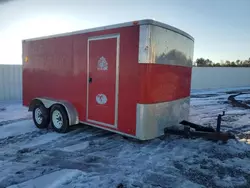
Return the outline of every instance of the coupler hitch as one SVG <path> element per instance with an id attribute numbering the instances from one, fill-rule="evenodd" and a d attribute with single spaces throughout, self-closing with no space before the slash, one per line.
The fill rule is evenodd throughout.
<path id="1" fill-rule="evenodd" d="M 225 114 L 224 110 L 223 113 L 218 115 L 217 120 L 217 125 L 216 129 L 215 129 L 211 127 L 207 127 L 197 124 L 184 120 L 179 123 L 185 126 L 183 130 L 175 130 L 167 128 L 165 129 L 165 133 L 168 134 L 182 135 L 186 137 L 186 138 L 195 137 L 202 137 L 209 140 L 214 140 L 216 141 L 221 140 L 225 142 L 230 139 L 235 139 L 235 137 L 232 133 L 226 132 L 221 132 L 221 126 L 222 116 L 226 115 Z M 194 129 L 195 131 L 191 130 Z"/>

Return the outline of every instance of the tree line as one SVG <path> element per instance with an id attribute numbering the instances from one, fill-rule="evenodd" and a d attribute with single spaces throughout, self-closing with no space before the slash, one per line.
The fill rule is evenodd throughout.
<path id="1" fill-rule="evenodd" d="M 199 58 L 194 62 L 194 66 L 201 67 L 250 67 L 250 57 L 248 60 L 244 60 L 230 61 L 228 60 L 224 62 L 216 63 L 211 61 L 210 59 Z"/>

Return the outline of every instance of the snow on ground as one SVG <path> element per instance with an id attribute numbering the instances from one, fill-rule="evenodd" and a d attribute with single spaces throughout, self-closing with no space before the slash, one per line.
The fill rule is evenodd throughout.
<path id="1" fill-rule="evenodd" d="M 66 134 L 58 134 L 49 129 L 40 130 L 35 127 L 31 119 L 31 114 L 19 103 L 0 103 L 0 187 L 21 188 L 56 188 L 105 187 L 109 188 L 116 187 L 143 187 L 147 188 L 156 187 L 179 187 L 186 188 L 215 187 L 250 187 L 250 146 L 247 142 L 250 134 L 250 110 L 232 107 L 227 101 L 227 97 L 231 94 L 243 91 L 250 91 L 250 88 L 241 88 L 237 89 L 192 91 L 190 115 L 190 121 L 209 126 L 215 126 L 217 115 L 224 110 L 227 114 L 223 117 L 222 130 L 234 132 L 239 138 L 238 140 L 231 140 L 226 143 L 209 141 L 201 139 L 187 139 L 177 136 L 168 136 L 144 142 L 140 142 L 130 139 L 125 139 L 121 136 L 107 131 L 82 125 L 76 129 Z M 249 94 L 239 96 L 239 100 L 249 100 Z"/>
<path id="2" fill-rule="evenodd" d="M 17 121 L 22 120 L 30 119 L 31 116 L 32 115 L 27 113 L 27 109 L 26 108 L 22 106 L 21 101 L 20 101 L 13 103 L 1 102 L 0 100 L 0 126 L 4 124 L 4 125 L 7 124 L 12 123 Z"/>

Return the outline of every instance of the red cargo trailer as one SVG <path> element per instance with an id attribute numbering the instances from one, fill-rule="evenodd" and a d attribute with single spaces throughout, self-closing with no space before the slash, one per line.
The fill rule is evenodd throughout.
<path id="1" fill-rule="evenodd" d="M 71 125 L 82 123 L 108 130 L 143 140 L 151 139 L 163 135 L 166 127 L 178 128 L 180 120 L 188 119 L 194 39 L 188 34 L 172 26 L 152 20 L 142 20 L 140 21 L 130 22 L 74 32 L 32 39 L 23 40 L 23 105 L 28 106 L 30 111 L 33 111 L 33 118 L 35 125 L 39 128 L 46 128 L 50 123 L 56 132 L 66 132 Z"/>

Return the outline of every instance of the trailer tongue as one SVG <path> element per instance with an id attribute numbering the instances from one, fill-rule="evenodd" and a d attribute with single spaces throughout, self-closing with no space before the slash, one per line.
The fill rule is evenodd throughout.
<path id="1" fill-rule="evenodd" d="M 179 130 L 167 128 L 165 128 L 165 134 L 169 134 L 182 135 L 186 137 L 187 138 L 197 137 L 201 137 L 210 140 L 220 140 L 225 142 L 229 140 L 230 139 L 235 139 L 235 137 L 232 133 L 228 132 L 221 132 L 221 124 L 222 116 L 226 115 L 225 114 L 224 110 L 223 113 L 218 115 L 217 120 L 217 124 L 216 129 L 215 129 L 211 127 L 207 127 L 197 124 L 184 120 L 179 123 L 183 125 L 184 125 L 183 130 Z M 194 129 L 195 131 L 191 130 Z"/>

